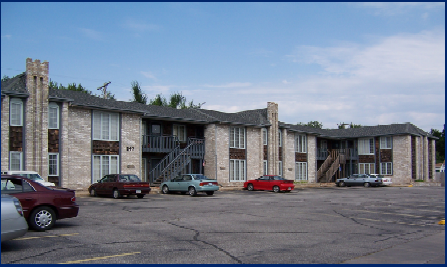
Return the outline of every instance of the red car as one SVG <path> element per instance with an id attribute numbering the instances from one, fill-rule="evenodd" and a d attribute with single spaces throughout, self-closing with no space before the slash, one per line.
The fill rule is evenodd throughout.
<path id="1" fill-rule="evenodd" d="M 50 187 L 50 188 L 27 178 L 21 176 L 11 175 L 1 175 L 1 193 L 11 195 L 19 199 L 23 209 L 24 216 L 28 223 L 28 226 L 33 229 L 39 231 L 44 231 L 50 229 L 54 226 L 56 220 L 75 217 L 78 215 L 79 207 L 76 203 L 75 191 L 70 189 Z"/>
<path id="2" fill-rule="evenodd" d="M 142 182 L 138 176 L 133 174 L 107 174 L 102 179 L 97 181 L 99 183 L 92 184 L 88 189 L 91 196 L 109 195 L 116 199 L 120 198 L 124 195 L 130 196 L 131 195 L 137 195 L 138 198 L 143 198 L 145 194 L 149 194 L 150 190 L 151 190 L 149 182 Z"/>
<path id="3" fill-rule="evenodd" d="M 292 180 L 287 180 L 278 175 L 264 175 L 260 177 L 260 178 L 252 180 L 248 180 L 248 181 L 244 183 L 244 188 L 250 191 L 257 190 L 271 190 L 277 193 L 281 191 L 289 192 L 294 189 L 294 181 Z"/>

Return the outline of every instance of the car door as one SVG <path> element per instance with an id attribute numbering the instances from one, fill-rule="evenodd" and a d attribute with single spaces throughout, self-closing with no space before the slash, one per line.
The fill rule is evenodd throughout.
<path id="1" fill-rule="evenodd" d="M 257 183 L 257 187 L 259 187 L 254 189 L 263 190 L 269 190 L 268 188 L 270 184 L 269 177 L 267 176 L 261 176 L 258 181 Z"/>
<path id="2" fill-rule="evenodd" d="M 347 186 L 351 186 L 355 184 L 355 179 L 356 179 L 358 175 L 356 174 L 352 174 L 354 175 L 350 175 L 346 180 L 345 178 L 345 183 Z"/>
<path id="3" fill-rule="evenodd" d="M 30 184 L 24 180 L 20 179 L 8 179 L 6 184 L 11 184 L 14 186 L 9 188 L 9 190 L 3 191 L 2 189 L 2 193 L 6 193 L 14 196 L 20 201 L 25 217 L 29 217 L 28 216 L 30 212 L 38 203 L 40 193 L 36 192 Z"/>
<path id="4" fill-rule="evenodd" d="M 117 178 L 118 180 L 118 175 L 108 175 L 108 178 L 104 184 L 105 192 L 105 194 L 113 194 L 113 190 L 116 186 Z"/>
<path id="5" fill-rule="evenodd" d="M 192 179 L 191 175 L 182 175 L 182 179 L 179 183 L 179 189 L 177 190 L 182 191 L 188 191 L 188 188 L 192 181 Z"/>
<path id="6" fill-rule="evenodd" d="M 102 179 L 98 181 L 97 185 L 95 187 L 95 191 L 96 189 L 97 194 L 105 194 L 105 189 L 104 187 L 106 182 L 108 178 L 108 175 L 105 175 Z"/>

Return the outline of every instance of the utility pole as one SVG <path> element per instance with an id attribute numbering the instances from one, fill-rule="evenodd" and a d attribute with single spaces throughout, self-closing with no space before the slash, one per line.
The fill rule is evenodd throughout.
<path id="1" fill-rule="evenodd" d="M 107 97 L 107 86 L 112 82 L 108 81 L 110 82 L 105 82 L 103 86 L 98 87 L 97 90 L 102 90 L 103 92 L 103 98 L 106 99 Z"/>

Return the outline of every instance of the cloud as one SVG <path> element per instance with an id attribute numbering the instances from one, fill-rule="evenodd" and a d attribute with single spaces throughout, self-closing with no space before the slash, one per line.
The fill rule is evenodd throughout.
<path id="1" fill-rule="evenodd" d="M 445 2 L 366 2 L 364 3 L 354 3 L 351 4 L 357 7 L 371 9 L 374 13 L 376 15 L 389 16 L 393 16 L 406 13 L 413 9 L 420 10 L 438 10 L 445 9 Z"/>
<path id="2" fill-rule="evenodd" d="M 1 38 L 4 39 L 11 40 L 12 36 L 13 35 L 2 35 Z"/>
<path id="3" fill-rule="evenodd" d="M 93 40 L 102 40 L 103 38 L 101 33 L 92 29 L 81 28 L 77 29 L 85 36 Z"/>
<path id="4" fill-rule="evenodd" d="M 162 27 L 158 25 L 154 24 L 140 22 L 136 22 L 136 21 L 132 19 L 128 19 L 125 23 L 124 21 L 123 27 L 129 29 L 133 31 L 140 32 L 153 31 L 157 31 L 161 29 L 162 29 Z"/>
<path id="5" fill-rule="evenodd" d="M 226 88 L 243 87 L 247 87 L 252 86 L 252 84 L 248 82 L 243 83 L 237 82 L 232 82 L 234 83 L 230 83 L 222 85 L 211 85 L 207 84 L 203 85 L 204 87 L 219 88 Z"/>
<path id="6" fill-rule="evenodd" d="M 141 74 L 147 78 L 155 80 L 157 80 L 157 79 L 153 74 L 153 73 L 149 71 L 145 72 L 144 71 L 140 71 Z"/>

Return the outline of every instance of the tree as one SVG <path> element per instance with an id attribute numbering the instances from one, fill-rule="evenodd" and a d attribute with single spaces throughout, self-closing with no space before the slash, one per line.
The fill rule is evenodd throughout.
<path id="1" fill-rule="evenodd" d="M 193 101 L 188 102 L 187 104 L 186 98 L 182 94 L 177 92 L 170 95 L 169 102 L 168 102 L 165 97 L 160 94 L 157 94 L 155 98 L 149 100 L 149 105 L 155 105 L 168 107 L 181 109 L 196 108 L 202 108 L 200 107 L 206 103 L 202 103 L 196 104 L 195 105 Z"/>
<path id="2" fill-rule="evenodd" d="M 312 127 L 315 128 L 322 129 L 323 125 L 323 124 L 317 121 L 312 121 L 308 122 L 307 124 L 305 124 L 301 122 L 297 123 L 297 125 L 306 126 Z"/>
<path id="3" fill-rule="evenodd" d="M 361 125 L 353 124 L 352 122 L 349 124 L 347 124 L 343 122 L 343 123 L 338 124 L 338 129 L 346 129 L 346 125 L 349 125 L 349 128 L 359 128 L 363 127 Z"/>
<path id="4" fill-rule="evenodd" d="M 82 92 L 93 96 L 102 97 L 93 93 L 92 91 L 88 90 L 80 84 L 78 85 L 75 84 L 77 83 L 69 83 L 67 87 L 57 83 L 50 80 L 49 84 L 49 88 L 54 89 L 65 90 L 69 90 Z M 115 100 L 115 96 L 109 92 L 106 92 L 106 98 L 109 99 Z"/>
<path id="5" fill-rule="evenodd" d="M 133 98 L 132 102 L 135 102 L 143 104 L 147 104 L 147 98 L 146 94 L 143 93 L 138 82 L 137 81 L 133 81 L 131 84 L 132 86 Z"/>
<path id="6" fill-rule="evenodd" d="M 430 134 L 434 136 L 439 138 L 440 139 L 436 140 L 436 161 L 439 162 L 443 162 L 445 159 L 445 126 L 441 133 L 441 131 L 435 129 L 431 129 Z"/>

